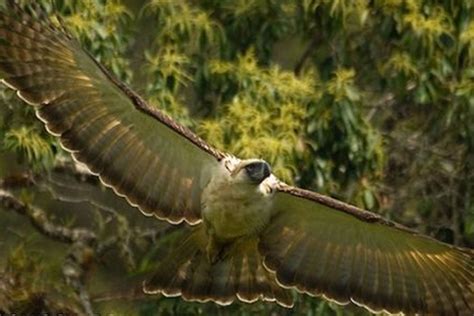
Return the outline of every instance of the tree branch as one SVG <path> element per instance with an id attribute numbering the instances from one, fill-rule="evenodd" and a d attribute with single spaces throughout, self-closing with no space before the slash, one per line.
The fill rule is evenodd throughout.
<path id="1" fill-rule="evenodd" d="M 30 173 L 24 172 L 25 173 L 21 173 L 8 176 L 0 179 L 0 189 L 13 189 L 27 187 L 31 186 L 34 184 L 34 180 L 32 175 Z"/>
<path id="2" fill-rule="evenodd" d="M 7 209 L 12 210 L 19 214 L 27 217 L 35 228 L 42 234 L 52 239 L 60 242 L 71 243 L 82 241 L 86 241 L 90 242 L 96 238 L 94 233 L 85 229 L 72 229 L 52 223 L 47 217 L 44 211 L 40 209 L 28 206 L 13 196 L 10 192 L 0 189 L 0 205 L 3 205 Z"/>
<path id="3" fill-rule="evenodd" d="M 318 46 L 322 39 L 322 37 L 320 33 L 319 32 L 315 32 L 311 40 L 303 54 L 296 64 L 294 71 L 295 75 L 299 76 L 307 59 L 312 55 L 314 51 Z"/>
<path id="4" fill-rule="evenodd" d="M 14 212 L 28 219 L 36 230 L 49 239 L 68 244 L 70 248 L 62 269 L 63 274 L 66 282 L 75 292 L 86 315 L 93 315 L 92 300 L 87 290 L 87 277 L 91 264 L 111 249 L 118 248 L 128 266 L 135 267 L 135 260 L 129 238 L 144 240 L 153 244 L 162 236 L 180 228 L 180 225 L 159 225 L 152 229 L 143 229 L 143 227 L 128 227 L 128 220 L 125 229 L 130 235 L 122 233 L 99 239 L 97 233 L 87 228 L 80 228 L 68 227 L 52 222 L 45 211 L 37 207 L 25 203 L 15 196 L 12 191 L 20 188 L 37 187 L 41 190 L 47 185 L 48 178 L 43 174 L 20 173 L 0 180 L 0 208 Z M 54 172 L 71 176 L 77 181 L 74 187 L 86 183 L 91 187 L 99 184 L 97 177 L 93 176 L 89 172 L 84 172 L 71 164 L 61 164 L 54 168 Z M 98 201 L 90 201 L 86 191 L 86 196 L 79 200 L 88 202 L 113 215 L 119 221 L 125 221 L 123 217 L 115 212 L 115 207 L 132 207 L 120 204 L 111 206 L 113 210 Z M 48 191 L 42 194 L 52 193 L 51 197 L 63 201 L 52 192 Z M 110 299 L 114 294 L 108 294 Z M 122 293 L 118 295 L 126 295 Z"/>
<path id="5" fill-rule="evenodd" d="M 89 295 L 86 289 L 85 282 L 85 275 L 94 256 L 95 249 L 97 246 L 95 233 L 89 230 L 81 228 L 70 228 L 56 224 L 50 221 L 44 211 L 38 208 L 27 205 L 18 199 L 12 194 L 4 189 L 0 189 L 0 206 L 4 208 L 15 212 L 20 215 L 27 217 L 30 221 L 35 229 L 45 236 L 56 241 L 71 244 L 71 249 L 63 268 L 63 273 L 68 284 L 72 286 L 78 296 L 81 303 L 87 315 L 94 315 Z"/>

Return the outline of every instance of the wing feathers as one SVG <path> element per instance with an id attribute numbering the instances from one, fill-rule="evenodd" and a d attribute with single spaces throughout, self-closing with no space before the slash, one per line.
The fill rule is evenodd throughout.
<path id="1" fill-rule="evenodd" d="M 336 298 L 340 303 L 346 304 L 350 302 L 349 298 L 350 296 L 350 282 L 352 263 L 353 258 L 355 257 L 350 247 L 346 247 L 338 246 L 338 256 L 335 251 L 336 261 L 335 259 L 333 266 L 333 272 L 331 272 L 338 281 L 331 285 L 328 292 L 339 293 L 341 294 Z"/>
<path id="2" fill-rule="evenodd" d="M 275 215 L 263 234 L 257 249 L 257 239 L 242 240 L 231 245 L 223 259 L 212 265 L 208 262 L 205 254 L 206 238 L 202 228 L 186 230 L 178 238 L 169 255 L 161 260 L 155 277 L 144 286 L 146 290 L 171 296 L 182 295 L 186 300 L 211 301 L 226 305 L 237 299 L 248 302 L 259 300 L 277 300 L 281 305 L 291 306 L 292 302 L 288 292 L 278 284 L 312 294 L 322 294 L 340 303 L 346 303 L 352 300 L 373 310 L 404 311 L 410 313 L 472 314 L 474 310 L 474 265 L 473 252 L 448 246 L 415 234 L 378 216 L 317 194 L 284 186 L 275 198 Z M 47 21 L 15 9 L 10 16 L 0 12 L 0 74 L 7 85 L 18 90 L 18 95 L 26 101 L 37 106 L 37 114 L 45 123 L 48 131 L 59 136 L 63 145 L 78 160 L 84 163 L 108 185 L 134 205 L 138 205 L 145 214 L 165 218 L 174 223 L 184 220 L 193 224 L 200 222 L 201 192 L 211 177 L 209 171 L 219 167 L 218 160 L 224 156 L 211 148 L 196 136 L 155 109 L 148 107 L 140 97 L 114 78 L 99 64 L 80 48 L 74 40 Z"/>
<path id="3" fill-rule="evenodd" d="M 213 149 L 185 128 L 177 124 L 157 110 L 149 107 L 132 91 L 112 77 L 104 68 L 80 48 L 78 44 L 60 29 L 52 25 L 46 18 L 39 22 L 39 16 L 33 16 L 15 8 L 12 12 L 0 13 L 0 75 L 9 86 L 17 90 L 20 97 L 29 103 L 37 106 L 37 114 L 45 123 L 48 131 L 60 137 L 62 145 L 73 154 L 76 159 L 84 163 L 108 185 L 134 205 L 139 207 L 146 215 L 155 215 L 175 223 L 185 220 L 192 224 L 200 222 L 201 192 L 210 179 L 210 171 L 220 166 L 218 160 L 222 158 L 222 154 Z"/>
<path id="4" fill-rule="evenodd" d="M 276 301 L 283 306 L 292 306 L 292 299 L 288 291 L 279 287 L 272 274 L 263 268 L 261 258 L 257 251 L 257 238 L 240 239 L 223 250 L 223 257 L 215 263 L 210 264 L 205 253 L 207 239 L 203 225 L 190 229 L 185 228 L 178 232 L 172 244 L 165 245 L 167 249 L 171 249 L 165 256 L 158 259 L 159 263 L 154 277 L 148 281 L 144 283 L 144 291 L 150 293 L 161 293 L 168 296 L 175 295 L 181 295 L 186 300 L 203 302 L 212 301 L 222 305 L 227 305 L 237 300 L 245 302 L 254 302 L 258 300 Z"/>
<path id="5" fill-rule="evenodd" d="M 2 32 L 10 35 L 3 36 L 3 33 L 0 33 L 2 39 L 7 39 L 9 43 L 17 43 L 21 47 L 24 38 L 31 40 L 32 46 L 30 47 L 43 47 L 49 50 L 50 48 L 53 52 L 53 47 L 60 48 L 67 38 L 67 35 L 59 33 L 54 27 L 48 25 L 32 19 L 32 16 L 20 10 L 15 11 L 16 18 L 11 17 L 0 11 L 0 24 Z"/>
<path id="6" fill-rule="evenodd" d="M 384 259 L 384 263 L 387 268 L 387 288 L 385 292 L 382 285 L 382 291 L 384 291 L 383 302 L 390 302 L 388 307 L 385 309 L 392 310 L 396 310 L 398 306 L 409 306 L 406 302 L 408 298 L 405 280 L 402 276 L 405 272 L 404 267 L 401 266 L 398 258 L 396 254 L 397 250 L 394 246 L 393 242 L 389 239 L 384 246 L 387 248 L 387 254 L 380 257 Z"/>
<path id="7" fill-rule="evenodd" d="M 301 251 L 304 249 L 300 243 L 303 238 L 303 234 L 299 234 L 298 236 L 295 236 L 295 240 L 288 248 L 284 253 L 282 260 L 286 263 L 285 267 L 282 267 L 280 276 L 279 277 L 279 281 L 283 284 L 288 284 L 288 286 L 294 285 L 295 274 L 299 267 L 301 262 L 301 255 L 305 254 Z"/>
<path id="8" fill-rule="evenodd" d="M 280 192 L 275 195 L 273 204 L 274 214 L 270 224 L 261 235 L 259 250 L 264 257 L 264 264 L 270 270 L 275 272 L 278 282 L 287 287 L 294 287 L 300 291 L 315 295 L 322 295 L 341 304 L 351 301 L 377 312 L 381 311 L 428 314 L 465 315 L 472 314 L 474 301 L 472 289 L 474 283 L 473 272 L 474 256 L 471 250 L 456 248 L 417 234 L 381 219 L 374 217 L 367 221 L 365 215 L 360 217 L 350 212 L 341 211 L 302 197 Z"/>
<path id="9" fill-rule="evenodd" d="M 72 56 L 66 53 L 62 53 L 57 49 L 61 47 L 54 44 L 42 42 L 41 38 L 39 39 L 32 39 L 4 29 L 0 29 L 0 42 L 4 48 L 0 56 L 6 58 L 5 61 L 19 61 L 23 62 L 44 61 L 51 65 L 58 58 L 62 59 L 62 66 L 68 65 L 73 67 Z M 47 55 L 43 55 L 46 50 Z"/>

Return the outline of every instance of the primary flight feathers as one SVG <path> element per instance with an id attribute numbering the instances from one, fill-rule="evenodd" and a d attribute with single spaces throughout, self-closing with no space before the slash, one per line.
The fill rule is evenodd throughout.
<path id="1" fill-rule="evenodd" d="M 130 203 L 138 206 L 146 214 L 168 219 L 173 222 L 180 222 L 184 219 L 190 223 L 199 223 L 200 195 L 200 182 L 209 181 L 204 171 L 210 165 L 216 164 L 220 154 L 206 146 L 204 142 L 159 112 L 148 107 L 142 99 L 116 80 L 86 52 L 81 49 L 77 41 L 53 26 L 33 19 L 24 12 L 16 11 L 14 17 L 2 12 L 0 35 L 1 44 L 0 57 L 0 67 L 6 84 L 18 90 L 18 95 L 27 102 L 36 106 L 37 115 L 46 125 L 49 132 L 60 137 L 61 143 L 78 160 L 86 164 L 92 172 L 99 175 L 104 183 L 113 187 L 118 194 L 126 196 Z M 161 178 L 167 181 L 154 181 Z"/>
<path id="2" fill-rule="evenodd" d="M 236 172 L 246 167 L 245 162 L 215 150 L 198 137 L 157 110 L 148 106 L 138 95 L 117 80 L 86 52 L 63 28 L 11 6 L 8 11 L 0 13 L 0 75 L 6 85 L 18 91 L 18 96 L 35 107 L 37 115 L 45 124 L 48 131 L 60 138 L 61 143 L 78 161 L 82 162 L 108 186 L 143 212 L 174 224 L 184 221 L 196 226 L 185 230 L 176 237 L 177 246 L 169 248 L 163 258 L 157 258 L 157 275 L 144 284 L 145 292 L 181 295 L 186 299 L 228 304 L 237 299 L 250 302 L 260 299 L 279 302 L 283 306 L 292 306 L 292 301 L 286 287 L 313 295 L 322 295 L 343 304 L 353 301 L 374 311 L 456 315 L 472 315 L 474 311 L 474 255 L 472 250 L 454 247 L 416 233 L 371 213 L 315 193 L 288 186 L 271 176 L 253 185 L 259 174 L 251 170 Z M 260 218 L 262 223 L 238 238 L 224 238 L 215 225 L 220 224 L 209 201 L 214 201 L 206 191 L 211 184 L 215 186 L 222 182 L 230 188 L 236 183 L 261 190 L 250 209 L 261 207 L 269 216 Z M 242 215 L 222 212 L 226 216 Z"/>

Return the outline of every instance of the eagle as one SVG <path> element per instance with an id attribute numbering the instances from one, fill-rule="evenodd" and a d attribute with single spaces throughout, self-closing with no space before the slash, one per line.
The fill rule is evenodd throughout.
<path id="1" fill-rule="evenodd" d="M 0 75 L 4 84 L 17 91 L 18 97 L 33 107 L 49 133 L 58 137 L 62 146 L 78 161 L 84 164 L 107 186 L 147 216 L 186 226 L 170 246 L 167 253 L 156 260 L 156 274 L 142 284 L 145 293 L 179 296 L 186 300 L 227 305 L 237 301 L 250 303 L 260 300 L 273 302 L 289 308 L 293 306 L 293 290 L 344 304 L 352 302 L 375 312 L 448 315 L 474 315 L 474 251 L 440 242 L 372 213 L 321 194 L 288 185 L 273 175 L 270 165 L 262 159 L 241 159 L 216 149 L 156 108 L 148 105 L 142 98 L 114 76 L 85 50 L 61 24 L 13 6 L 0 12 Z"/>

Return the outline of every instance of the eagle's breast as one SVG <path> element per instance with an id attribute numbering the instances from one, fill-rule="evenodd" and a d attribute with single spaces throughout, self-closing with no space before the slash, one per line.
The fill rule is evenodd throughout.
<path id="1" fill-rule="evenodd" d="M 258 233 L 270 220 L 270 212 L 272 200 L 272 196 L 262 192 L 259 186 L 245 182 L 239 177 L 231 177 L 225 168 L 216 172 L 204 190 L 202 198 L 203 206 L 202 211 L 204 222 L 214 233 L 217 239 L 228 240 L 247 235 Z"/>

